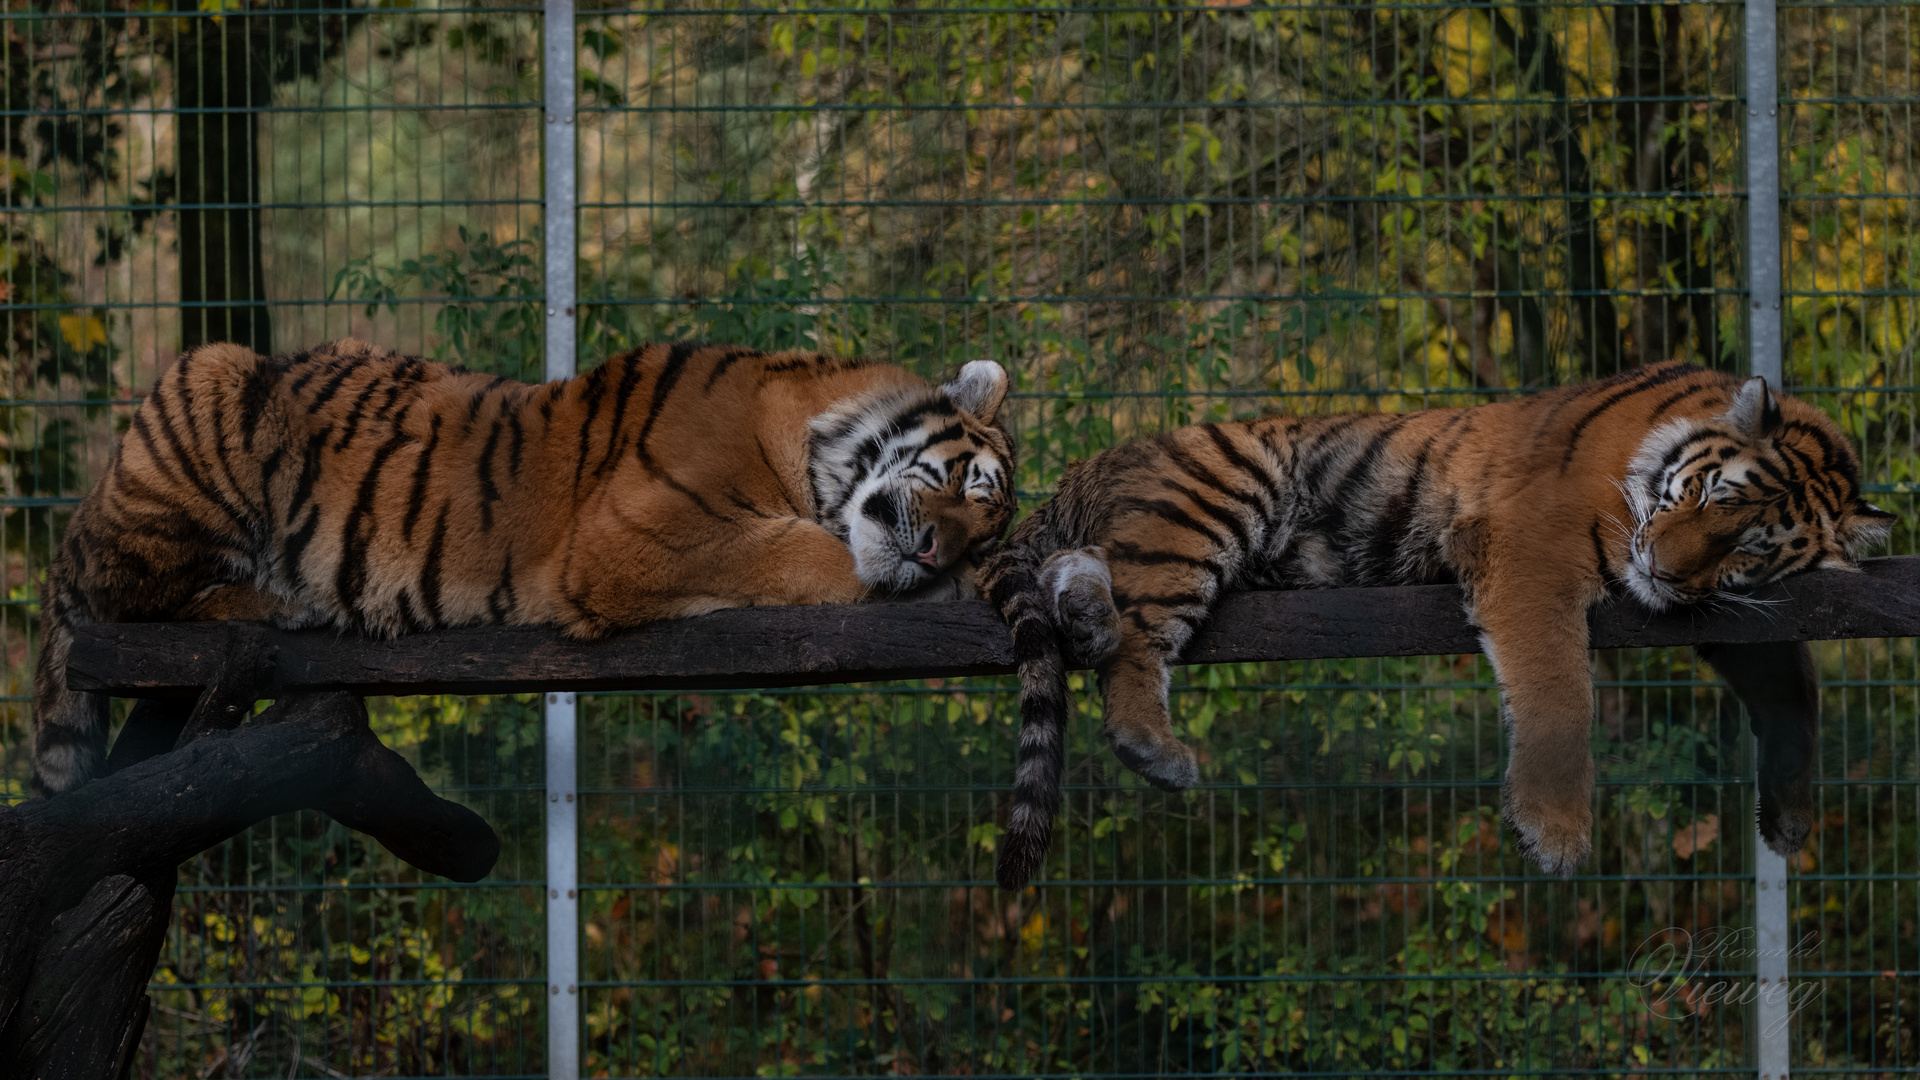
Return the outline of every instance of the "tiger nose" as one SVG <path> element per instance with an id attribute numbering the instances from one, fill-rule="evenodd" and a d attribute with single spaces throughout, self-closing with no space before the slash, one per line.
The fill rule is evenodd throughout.
<path id="1" fill-rule="evenodd" d="M 937 568 L 938 543 L 935 529 L 930 526 L 923 532 L 918 546 L 912 554 L 913 560 L 931 567 Z"/>

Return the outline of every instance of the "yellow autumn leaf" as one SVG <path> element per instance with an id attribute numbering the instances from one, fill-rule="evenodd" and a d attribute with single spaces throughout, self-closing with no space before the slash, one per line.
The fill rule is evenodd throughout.
<path id="1" fill-rule="evenodd" d="M 213 13 L 210 21 L 216 26 L 223 25 L 224 19 L 222 12 L 244 10 L 244 0 L 198 0 L 199 11 Z M 187 19 L 176 20 L 176 24 L 184 30 L 191 28 Z"/>
<path id="2" fill-rule="evenodd" d="M 671 884 L 675 879 L 680 865 L 680 850 L 678 846 L 669 842 L 662 842 L 656 847 L 653 872 L 651 876 L 653 884 Z"/>
<path id="3" fill-rule="evenodd" d="M 1043 946 L 1047 922 L 1043 912 L 1036 912 L 1024 923 L 1019 932 L 1022 948 L 1028 952 L 1037 952 Z"/>
<path id="4" fill-rule="evenodd" d="M 57 318 L 62 338 L 75 350 L 84 352 L 96 345 L 104 345 L 107 341 L 106 327 L 102 321 L 91 316 L 63 315 Z"/>

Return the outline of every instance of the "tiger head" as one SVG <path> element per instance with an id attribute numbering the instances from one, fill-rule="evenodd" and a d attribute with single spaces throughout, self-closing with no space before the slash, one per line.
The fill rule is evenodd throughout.
<path id="1" fill-rule="evenodd" d="M 1007 390 L 1007 375 L 996 362 L 972 361 L 948 384 L 859 397 L 813 419 L 809 466 L 818 522 L 850 546 L 860 581 L 881 594 L 920 590 L 946 577 L 965 579 L 997 542 L 1014 514 L 1014 456 L 1011 438 L 994 422 Z"/>
<path id="2" fill-rule="evenodd" d="M 1658 429 L 1639 448 L 1621 485 L 1634 521 L 1625 581 L 1635 596 L 1655 610 L 1721 595 L 1735 595 L 1803 569 L 1856 569 L 1856 558 L 1887 535 L 1894 516 L 1860 499 L 1859 463 L 1840 430 L 1816 407 L 1773 396 L 1762 377 L 1746 380 L 1725 413 L 1710 418 L 1676 420 Z"/>

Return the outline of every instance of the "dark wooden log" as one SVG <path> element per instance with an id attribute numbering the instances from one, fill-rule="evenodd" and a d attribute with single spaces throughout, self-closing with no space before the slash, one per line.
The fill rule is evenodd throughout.
<path id="1" fill-rule="evenodd" d="M 32 963 L 32 974 L 15 1024 L 0 1023 L 0 1060 L 12 1074 L 41 1078 L 126 1076 L 152 1009 L 145 988 L 170 924 L 177 872 L 170 868 L 141 883 L 121 874 L 97 881 L 80 905 L 56 916 Z M 149 699 L 136 702 L 107 761 L 108 775 L 173 749 L 196 706 L 190 702 Z M 202 704 L 216 694 L 202 694 Z"/>
<path id="2" fill-rule="evenodd" d="M 461 881 L 478 880 L 497 859 L 499 839 L 478 814 L 433 795 L 408 764 L 374 737 L 359 698 L 342 693 L 290 694 L 245 725 L 208 731 L 179 749 L 153 756 L 50 800 L 0 807 L 0 1046 L 17 1049 L 12 1059 L 0 1053 L 0 1076 L 87 1075 L 83 1072 L 39 1071 L 49 1055 L 76 1046 L 74 1034 L 39 1036 L 90 1003 L 63 991 L 58 981 L 89 965 L 134 965 L 136 986 L 142 986 L 153 957 L 140 964 L 135 931 L 104 933 L 99 952 L 81 942 L 49 959 L 45 951 L 56 916 L 90 900 L 106 878 L 168 883 L 178 863 L 271 815 L 312 807 L 374 837 L 416 867 Z M 129 929 L 142 909 L 129 892 L 110 888 L 98 903 Z M 116 1053 L 123 1044 L 124 1015 L 115 1013 L 113 1024 L 94 1023 L 89 1037 Z M 164 909 L 140 925 L 165 927 Z M 147 885 L 151 904 L 170 887 Z M 154 723 L 167 728 L 178 710 Z"/>
<path id="3" fill-rule="evenodd" d="M 174 889 L 173 869 L 145 883 L 120 874 L 97 881 L 80 904 L 56 916 L 32 961 L 33 976 L 11 1022 L 0 1036 L 0 1064 L 5 1066 L 4 1075 L 25 1080 L 120 1077 L 134 1052 L 151 1004 L 144 991 L 167 931 Z"/>
<path id="4" fill-rule="evenodd" d="M 181 735 L 196 707 L 194 701 L 169 699 L 146 699 L 135 702 L 113 743 L 104 770 L 106 774 L 116 773 L 155 756 L 169 752 L 179 744 Z"/>
<path id="5" fill-rule="evenodd" d="M 181 746 L 207 733 L 237 727 L 251 715 L 254 705 L 266 696 L 274 676 L 275 647 L 267 640 L 266 627 L 257 623 L 229 622 L 221 624 L 227 634 L 225 647 L 221 650 L 213 676 L 202 692 L 176 739 L 176 746 Z"/>
<path id="6" fill-rule="evenodd" d="M 259 642 L 272 651 L 271 691 L 326 687 L 365 695 L 631 689 L 724 689 L 1007 673 L 1013 669 L 1009 635 L 985 602 L 738 609 L 645 626 L 596 642 L 572 642 L 548 627 L 485 627 L 426 633 L 381 642 L 324 631 L 290 632 L 261 628 Z M 1478 652 L 1477 634 L 1462 615 L 1460 590 L 1452 585 L 1393 588 L 1247 592 L 1228 596 L 1185 654 L 1188 663 L 1444 654 Z M 1595 648 L 1920 636 L 1920 555 L 1870 560 L 1862 573 L 1818 572 L 1796 576 L 1760 590 L 1747 602 L 1725 601 L 1656 615 L 1625 599 L 1601 606 L 1591 618 Z M 228 624 L 101 624 L 77 630 L 68 671 L 72 687 L 130 697 L 185 697 L 214 682 L 233 633 Z"/>

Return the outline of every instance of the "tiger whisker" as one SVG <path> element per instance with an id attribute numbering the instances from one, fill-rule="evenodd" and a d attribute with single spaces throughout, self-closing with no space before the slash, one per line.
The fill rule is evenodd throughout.
<path id="1" fill-rule="evenodd" d="M 1631 549 L 1636 532 L 1611 514 L 1603 511 L 1601 515 L 1609 531 L 1609 535 L 1623 542 Z"/>
<path id="2" fill-rule="evenodd" d="M 1739 605 L 1749 608 L 1765 609 L 1780 606 L 1787 601 L 1780 599 L 1765 599 L 1731 593 L 1716 593 L 1714 597 L 1715 602 Z"/>
<path id="3" fill-rule="evenodd" d="M 1628 487 L 1628 483 L 1622 479 L 1613 479 L 1611 483 L 1621 495 L 1629 513 L 1634 519 L 1636 529 L 1645 526 L 1650 518 L 1651 514 L 1642 497 Z"/>

